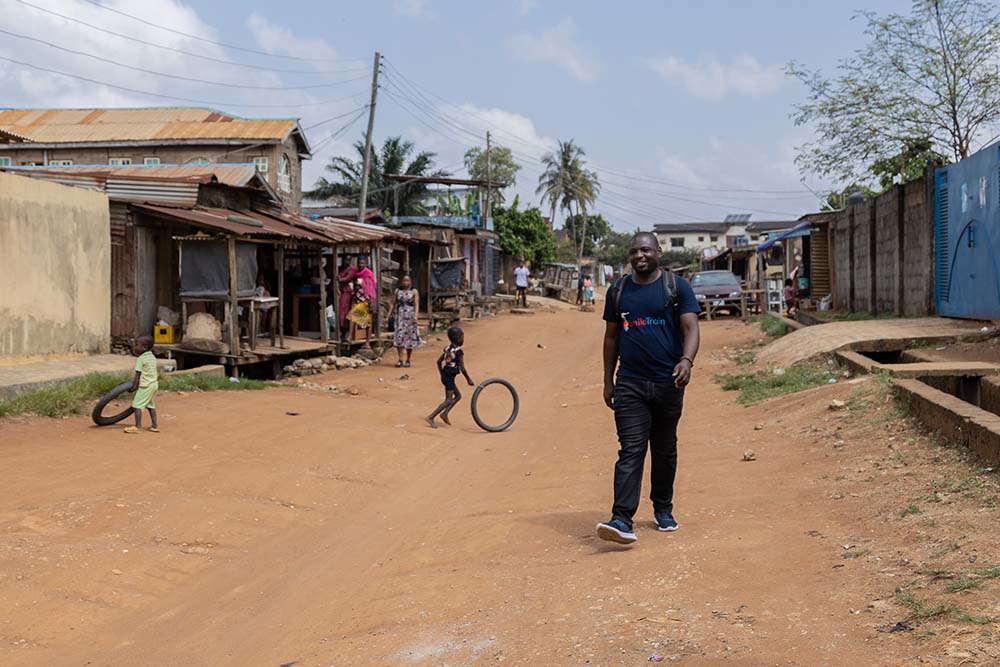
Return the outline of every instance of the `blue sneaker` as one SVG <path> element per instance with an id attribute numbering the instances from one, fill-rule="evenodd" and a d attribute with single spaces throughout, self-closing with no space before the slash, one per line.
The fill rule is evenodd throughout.
<path id="1" fill-rule="evenodd" d="M 670 512 L 653 513 L 658 526 L 658 530 L 662 532 L 670 532 L 678 530 L 679 526 L 678 524 Z"/>
<path id="2" fill-rule="evenodd" d="M 627 545 L 637 542 L 637 537 L 630 526 L 620 519 L 611 519 L 610 521 L 597 524 L 597 533 L 598 537 L 604 540 Z"/>

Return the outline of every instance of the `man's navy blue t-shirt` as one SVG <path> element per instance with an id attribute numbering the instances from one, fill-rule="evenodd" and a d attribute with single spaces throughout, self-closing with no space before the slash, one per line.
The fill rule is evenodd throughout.
<path id="1" fill-rule="evenodd" d="M 658 382 L 672 382 L 674 366 L 683 355 L 683 333 L 680 327 L 679 316 L 686 313 L 697 313 L 701 310 L 690 284 L 682 278 L 677 277 L 676 285 L 678 308 L 676 313 L 671 313 L 665 303 L 665 292 L 662 279 L 643 285 L 635 284 L 629 275 L 625 280 L 618 308 L 620 312 L 614 312 L 610 290 L 607 296 L 603 320 L 618 323 L 618 346 L 619 360 L 618 377 Z"/>

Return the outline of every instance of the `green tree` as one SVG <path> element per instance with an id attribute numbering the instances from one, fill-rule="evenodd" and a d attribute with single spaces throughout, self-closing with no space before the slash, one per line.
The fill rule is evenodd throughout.
<path id="1" fill-rule="evenodd" d="M 557 149 L 554 153 L 547 153 L 540 158 L 545 169 L 539 178 L 535 193 L 541 195 L 541 205 L 548 205 L 550 212 L 550 220 L 555 224 L 555 213 L 558 208 L 565 208 L 564 203 L 572 199 L 573 193 L 572 184 L 573 172 L 579 169 L 579 161 L 584 152 L 571 140 L 567 142 L 559 141 Z"/>
<path id="2" fill-rule="evenodd" d="M 514 159 L 510 148 L 494 145 L 489 149 L 490 163 L 488 171 L 487 167 L 487 158 L 485 149 L 478 147 L 471 148 L 464 154 L 464 163 L 471 179 L 480 180 L 487 180 L 487 175 L 489 171 L 490 181 L 503 183 L 510 187 L 516 183 L 516 174 L 522 167 Z M 505 200 L 502 189 L 497 188 L 490 191 L 493 206 L 502 205 Z"/>
<path id="3" fill-rule="evenodd" d="M 1000 6 L 978 0 L 916 0 L 909 15 L 892 14 L 881 16 L 867 10 L 859 14 L 866 22 L 867 45 L 839 64 L 837 76 L 828 79 L 793 62 L 788 65 L 788 73 L 804 82 L 808 92 L 807 102 L 797 105 L 793 117 L 797 125 L 813 125 L 818 139 L 799 148 L 797 161 L 801 169 L 852 182 L 867 180 L 871 166 L 907 152 L 909 147 L 927 140 L 929 149 L 960 161 L 992 137 L 1000 119 L 1000 69 L 997 65 L 997 45 L 1000 41 Z"/>
<path id="4" fill-rule="evenodd" d="M 433 169 L 435 153 L 425 151 L 414 154 L 414 144 L 398 136 L 387 138 L 380 150 L 373 150 L 369 167 L 369 176 L 366 207 L 388 211 L 393 215 L 420 215 L 426 212 L 422 203 L 429 195 L 426 183 L 401 183 L 385 178 L 383 174 L 399 174 L 440 177 L 449 176 L 447 172 Z M 333 182 L 320 178 L 313 189 L 305 193 L 309 198 L 328 199 L 335 196 L 357 198 L 360 194 L 360 185 L 363 168 L 364 140 L 353 144 L 359 158 L 355 160 L 342 156 L 332 157 L 325 169 L 338 177 Z"/>
<path id="5" fill-rule="evenodd" d="M 493 210 L 494 227 L 499 237 L 501 247 L 504 252 L 515 257 L 522 257 L 536 266 L 542 263 L 551 261 L 555 258 L 556 246 L 554 234 L 545 221 L 539 209 L 534 207 L 519 211 L 519 201 L 516 196 L 510 207 L 498 207 Z"/>
<path id="6" fill-rule="evenodd" d="M 543 204 L 547 202 L 552 212 L 552 220 L 557 205 L 566 211 L 568 216 L 574 214 L 574 204 L 581 221 L 576 239 L 577 245 L 577 265 L 582 265 L 587 222 L 587 207 L 594 204 L 601 188 L 597 173 L 587 169 L 583 149 L 575 144 L 573 139 L 565 142 L 559 141 L 556 152 L 543 155 L 542 162 L 545 168 L 540 176 L 536 193 L 541 194 Z"/>
<path id="7" fill-rule="evenodd" d="M 848 198 L 853 194 L 860 193 L 867 197 L 874 197 L 880 193 L 866 186 L 853 184 L 838 192 L 831 192 L 821 206 L 821 211 L 830 211 L 845 208 Z"/>
<path id="8" fill-rule="evenodd" d="M 629 260 L 629 250 L 632 237 L 634 233 L 616 232 L 612 230 L 607 233 L 603 238 L 595 254 L 597 259 L 603 263 L 610 265 L 616 268 L 616 269 L 627 264 Z"/>
<path id="9" fill-rule="evenodd" d="M 903 151 L 894 156 L 877 160 L 870 169 L 871 173 L 877 178 L 883 191 L 890 189 L 898 181 L 904 183 L 914 180 L 922 176 L 929 165 L 940 165 L 948 163 L 948 158 L 935 150 L 932 141 L 928 139 L 920 139 L 909 142 Z"/>
<path id="10" fill-rule="evenodd" d="M 593 256 L 603 240 L 611 231 L 611 227 L 601 214 L 588 214 L 586 225 L 580 225 L 581 215 L 569 215 L 564 222 L 564 228 L 572 239 L 580 239 L 580 227 L 586 228 L 586 234 L 583 254 L 587 256 Z"/>

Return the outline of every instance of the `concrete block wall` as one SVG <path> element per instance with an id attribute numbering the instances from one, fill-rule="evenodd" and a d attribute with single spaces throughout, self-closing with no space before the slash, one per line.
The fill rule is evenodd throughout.
<path id="1" fill-rule="evenodd" d="M 875 246 L 876 250 L 874 259 L 876 268 L 875 297 L 875 312 L 884 313 L 899 313 L 899 288 L 901 281 L 899 222 L 901 189 L 897 187 L 875 200 Z"/>
<path id="2" fill-rule="evenodd" d="M 72 353 L 108 352 L 110 337 L 110 219 L 108 197 L 103 193 L 7 173 L 0 173 L 0 286 L 0 357 L 20 357 Z"/>
<path id="3" fill-rule="evenodd" d="M 933 178 L 925 178 L 908 183 L 904 186 L 903 255 L 903 292 L 902 314 L 910 318 L 934 313 L 934 219 L 933 204 L 928 191 Z"/>
<path id="4" fill-rule="evenodd" d="M 874 224 L 873 215 L 875 211 L 875 202 L 867 199 L 864 203 L 851 207 L 853 215 L 853 226 L 854 266 L 853 270 L 854 294 L 854 301 L 852 310 L 858 312 L 873 312 L 874 306 L 872 296 L 875 276 L 872 271 L 872 245 L 871 241 L 874 230 Z"/>
<path id="5" fill-rule="evenodd" d="M 934 213 L 928 185 L 933 178 L 925 177 L 901 186 L 897 186 L 877 197 L 838 212 L 832 223 L 831 269 L 833 277 L 834 307 L 841 310 L 882 314 L 890 313 L 906 317 L 920 317 L 934 314 Z"/>

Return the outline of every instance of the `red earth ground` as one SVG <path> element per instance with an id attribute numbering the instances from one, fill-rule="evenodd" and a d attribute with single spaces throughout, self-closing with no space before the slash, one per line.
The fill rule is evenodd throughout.
<path id="1" fill-rule="evenodd" d="M 6 667 L 149 666 L 357 667 L 391 665 L 645 665 L 654 654 L 677 666 L 1000 665 L 992 615 L 1000 614 L 992 579 L 952 593 L 946 587 L 996 563 L 996 476 L 920 433 L 871 382 L 842 382 L 745 408 L 711 380 L 715 373 L 736 368 L 728 353 L 760 338 L 757 328 L 727 319 L 703 324 L 703 347 L 682 420 L 676 508 L 680 532 L 656 533 L 646 500 L 637 517 L 639 544 L 624 549 L 597 541 L 593 524 L 608 517 L 616 445 L 611 414 L 601 401 L 600 314 L 563 310 L 469 322 L 465 350 L 472 377 L 505 376 L 519 388 L 522 415 L 508 432 L 488 435 L 474 426 L 465 403 L 455 410 L 453 427 L 431 430 L 421 421 L 442 393 L 432 362 L 442 341 L 417 352 L 409 381 L 388 364 L 325 374 L 320 381 L 358 390 L 358 395 L 294 388 L 159 396 L 162 433 L 127 436 L 117 428 L 95 429 L 84 416 L 61 420 L 27 418 L 0 420 L 0 663 Z M 956 605 L 928 617 L 927 599 Z M 827 410 L 834 397 L 848 402 L 841 412 Z M 899 621 L 909 622 L 902 632 L 887 632 Z"/>

